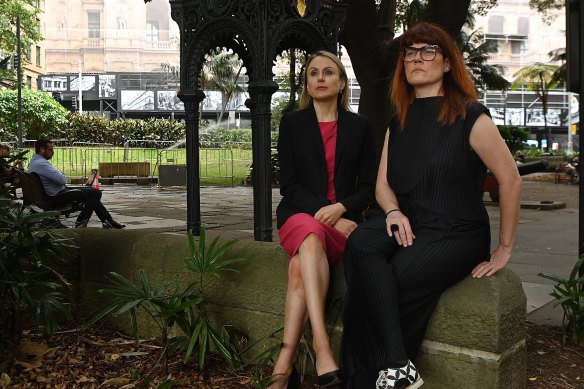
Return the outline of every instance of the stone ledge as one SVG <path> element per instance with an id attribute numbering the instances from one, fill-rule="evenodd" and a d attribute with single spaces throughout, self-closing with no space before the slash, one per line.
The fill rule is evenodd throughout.
<path id="1" fill-rule="evenodd" d="M 417 363 L 428 388 L 470 387 L 475 388 L 524 388 L 526 384 L 525 317 L 526 300 L 518 277 L 511 270 L 505 269 L 494 276 L 478 280 L 468 277 L 444 293 L 432 317 Z M 78 276 L 79 306 L 83 309 L 98 307 L 103 301 L 97 290 L 105 286 L 104 274 L 113 270 L 135 281 L 138 269 L 145 269 L 154 285 L 171 280 L 181 285 L 192 282 L 193 276 L 185 267 L 183 260 L 189 253 L 186 236 L 154 233 L 146 230 L 134 231 L 90 229 L 67 231 L 80 247 Z M 220 323 L 231 323 L 247 333 L 252 342 L 266 337 L 283 324 L 283 314 L 287 280 L 287 257 L 276 243 L 257 242 L 241 240 L 228 252 L 231 257 L 244 257 L 248 260 L 237 265 L 238 272 L 223 272 L 219 278 L 209 277 L 205 290 L 211 304 L 208 309 Z M 338 268 L 332 271 L 330 298 L 343 297 L 345 289 L 342 269 Z M 331 340 L 334 348 L 338 351 L 342 326 L 338 321 L 332 332 Z M 156 329 L 145 321 L 139 325 L 145 335 L 156 335 Z M 118 318 L 116 324 L 122 329 L 129 330 L 129 323 Z M 338 312 L 327 312 L 330 318 L 337 316 Z M 208 232 L 209 239 L 217 235 L 213 232 Z M 229 237 L 222 235 L 221 242 Z M 77 264 L 71 264 L 75 270 Z"/>

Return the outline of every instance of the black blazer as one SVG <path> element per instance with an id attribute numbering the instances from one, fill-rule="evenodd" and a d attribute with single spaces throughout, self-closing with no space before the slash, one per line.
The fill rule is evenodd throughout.
<path id="1" fill-rule="evenodd" d="M 307 213 L 313 215 L 322 207 L 331 204 L 326 197 L 327 189 L 327 175 L 323 141 L 314 108 L 312 106 L 307 109 L 293 112 L 283 115 L 280 124 L 278 147 L 280 170 L 280 192 L 283 197 L 277 208 L 277 228 L 281 227 L 289 217 L 297 213 Z M 375 172 L 371 125 L 366 119 L 354 113 L 339 110 L 338 115 L 334 181 L 336 200 L 344 205 L 347 210 L 343 217 L 359 222 L 362 218 L 362 213 L 374 200 Z"/>

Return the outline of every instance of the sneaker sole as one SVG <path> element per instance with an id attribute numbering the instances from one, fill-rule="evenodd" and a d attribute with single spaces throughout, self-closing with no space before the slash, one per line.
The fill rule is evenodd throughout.
<path id="1" fill-rule="evenodd" d="M 422 386 L 424 382 L 422 378 L 419 378 L 419 379 L 406 388 L 407 389 L 414 389 L 418 388 Z"/>

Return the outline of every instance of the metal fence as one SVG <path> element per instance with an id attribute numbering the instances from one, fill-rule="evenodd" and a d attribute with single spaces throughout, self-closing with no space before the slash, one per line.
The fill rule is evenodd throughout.
<path id="1" fill-rule="evenodd" d="M 132 173 L 131 164 L 136 162 L 143 163 L 149 163 L 149 171 L 147 176 L 153 181 L 158 177 L 158 168 L 162 165 L 186 165 L 187 150 L 183 147 L 168 147 L 176 142 L 164 142 L 144 140 L 127 141 L 124 147 L 115 147 L 110 144 L 105 144 L 81 142 L 69 143 L 65 142 L 55 143 L 54 155 L 50 162 L 70 179 L 85 179 L 90 175 L 92 169 L 99 169 L 100 163 L 112 163 L 116 165 L 115 177 L 125 179 L 137 177 Z M 237 148 L 203 148 L 199 150 L 200 162 L 200 175 L 201 179 L 225 180 L 234 186 L 236 174 L 245 175 L 251 164 L 251 151 Z M 34 140 L 22 148 L 30 150 L 26 156 L 30 159 L 34 153 Z M 24 161 L 27 166 L 28 161 Z"/>

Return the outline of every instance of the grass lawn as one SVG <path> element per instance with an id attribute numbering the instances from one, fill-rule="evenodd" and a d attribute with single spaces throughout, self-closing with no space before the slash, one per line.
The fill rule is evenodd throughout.
<path id="1" fill-rule="evenodd" d="M 56 147 L 51 163 L 64 173 L 68 178 L 79 177 L 88 177 L 92 169 L 97 169 L 100 162 L 150 162 L 151 176 L 158 177 L 158 165 L 186 165 L 186 149 L 182 148 L 170 149 L 157 149 L 110 147 Z M 199 153 L 201 185 L 209 185 L 230 186 L 231 184 L 238 185 L 243 181 L 248 174 L 252 160 L 252 151 L 243 149 L 211 149 L 201 148 Z M 34 153 L 33 149 L 26 155 L 30 158 Z"/>

